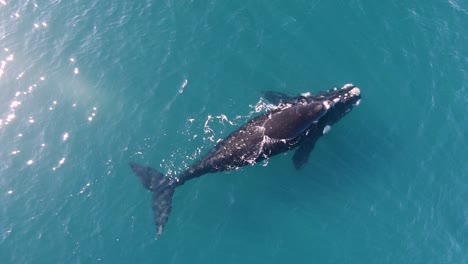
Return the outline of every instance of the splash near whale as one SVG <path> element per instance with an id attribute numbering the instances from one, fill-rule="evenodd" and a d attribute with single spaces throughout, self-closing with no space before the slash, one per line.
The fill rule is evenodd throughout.
<path id="1" fill-rule="evenodd" d="M 168 220 L 172 206 L 172 199 L 175 189 L 189 180 L 207 174 L 230 170 L 255 163 L 284 152 L 295 149 L 293 157 L 293 163 L 296 169 L 300 169 L 307 161 L 316 142 L 319 138 L 330 130 L 331 126 L 352 110 L 356 106 L 360 104 L 361 98 L 361 93 L 359 88 L 351 84 L 346 84 L 341 89 L 336 88 L 313 95 L 309 93 L 296 96 L 292 96 L 282 93 L 269 91 L 264 93 L 265 98 L 277 107 L 248 121 L 238 129 L 219 142 L 205 155 L 186 170 L 176 177 L 168 176 L 150 167 L 131 162 L 130 167 L 146 189 L 152 191 L 152 206 L 154 218 L 158 236 L 162 234 L 164 226 Z"/>

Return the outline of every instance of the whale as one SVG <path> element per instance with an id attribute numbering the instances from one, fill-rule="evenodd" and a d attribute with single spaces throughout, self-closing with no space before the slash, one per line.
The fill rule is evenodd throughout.
<path id="1" fill-rule="evenodd" d="M 173 176 L 165 175 L 149 166 L 145 166 L 134 162 L 129 163 L 132 170 L 144 187 L 152 193 L 151 203 L 157 235 L 161 235 L 168 220 L 172 207 L 172 202 L 175 189 L 190 180 L 206 174 L 215 173 L 237 169 L 241 167 L 254 164 L 286 151 L 295 150 L 292 159 L 295 169 L 300 170 L 307 162 L 317 140 L 330 131 L 330 127 L 346 115 L 361 102 L 361 90 L 352 84 L 347 84 L 339 88 L 335 88 L 314 94 L 306 93 L 294 96 L 274 91 L 263 92 L 263 96 L 273 107 L 261 114 L 251 119 L 219 142 L 209 151 L 179 175 Z"/>

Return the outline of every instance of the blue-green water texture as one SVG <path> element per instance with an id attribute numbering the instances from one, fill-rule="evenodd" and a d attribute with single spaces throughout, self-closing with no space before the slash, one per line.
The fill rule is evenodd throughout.
<path id="1" fill-rule="evenodd" d="M 367 1 L 361 0 L 234 1 L 160 0 L 124 1 L 0 0 L 0 263 L 468 263 L 468 3 L 462 0 Z M 308 163 L 298 172 L 291 163 L 292 151 L 234 171 L 206 175 L 188 182 L 176 190 L 171 215 L 162 235 L 157 238 L 151 207 L 151 193 L 144 189 L 127 164 L 132 161 L 151 166 L 169 175 L 177 175 L 243 123 L 264 111 L 263 91 L 279 91 L 293 95 L 305 92 L 316 93 L 351 82 L 361 88 L 362 102 L 318 141 Z"/>

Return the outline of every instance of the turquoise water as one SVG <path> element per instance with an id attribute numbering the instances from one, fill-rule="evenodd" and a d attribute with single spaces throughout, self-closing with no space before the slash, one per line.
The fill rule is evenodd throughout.
<path id="1" fill-rule="evenodd" d="M 395 1 L 161 1 L 20 1 L 0 0 L 0 263 L 468 263 L 468 34 L 468 4 L 463 0 Z M 274 90 L 295 94 L 307 91 L 316 92 L 352 82 L 361 88 L 363 102 L 318 142 L 309 162 L 302 171 L 295 171 L 289 153 L 270 159 L 267 163 L 230 172 L 205 176 L 187 183 L 176 191 L 171 216 L 162 236 L 156 240 L 149 193 L 145 191 L 127 166 L 131 160 L 150 165 L 170 174 L 177 174 L 230 132 L 254 115 L 263 91 Z"/>

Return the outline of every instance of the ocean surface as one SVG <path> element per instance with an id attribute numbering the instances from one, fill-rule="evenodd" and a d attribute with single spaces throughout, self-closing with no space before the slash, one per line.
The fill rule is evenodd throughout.
<path id="1" fill-rule="evenodd" d="M 468 263 L 468 3 L 462 0 L 366 1 L 359 0 L 235 1 L 154 0 L 126 1 L 0 0 L 0 263 L 13 263 Z M 219 140 L 256 115 L 265 103 L 261 92 L 273 90 L 293 94 L 326 90 L 351 82 L 361 88 L 362 103 L 319 140 L 306 166 L 300 172 L 293 169 L 291 152 L 271 158 L 267 162 L 229 172 L 206 175 L 177 188 L 170 218 L 162 236 L 157 238 L 151 208 L 151 194 L 143 188 L 128 166 L 131 161 L 153 166 L 169 175 L 176 175 L 209 150 Z"/>

